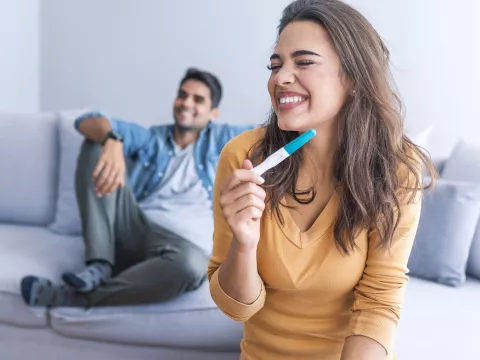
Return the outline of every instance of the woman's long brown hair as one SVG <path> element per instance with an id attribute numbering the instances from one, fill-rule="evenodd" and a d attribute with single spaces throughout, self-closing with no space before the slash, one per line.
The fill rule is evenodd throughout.
<path id="1" fill-rule="evenodd" d="M 330 35 L 341 62 L 343 76 L 351 80 L 355 92 L 347 99 L 338 116 L 339 138 L 334 173 L 342 188 L 339 208 L 334 227 L 336 246 L 346 254 L 355 249 L 355 238 L 361 230 L 376 231 L 380 239 L 380 246 L 386 249 L 390 247 L 395 230 L 401 218 L 400 205 L 402 201 L 401 190 L 410 192 L 409 202 L 413 201 L 417 192 L 424 189 L 422 174 L 429 174 L 433 181 L 438 174 L 428 155 L 418 147 L 404 134 L 403 121 L 403 105 L 395 90 L 389 67 L 389 53 L 381 38 L 368 21 L 357 11 L 345 3 L 335 0 L 296 0 L 285 9 L 278 29 L 279 36 L 288 24 L 297 21 L 312 21 L 324 27 Z M 268 202 L 278 219 L 283 223 L 280 206 L 287 206 L 280 201 L 288 194 L 300 204 L 312 202 L 316 194 L 314 189 L 296 189 L 298 174 L 304 155 L 301 149 L 264 176 L 268 187 Z M 266 130 L 264 138 L 251 150 L 251 161 L 256 164 L 298 136 L 298 132 L 284 131 L 279 128 L 276 114 L 272 112 L 265 126 Z M 405 169 L 410 179 L 405 188 L 405 171 L 399 169 Z"/>

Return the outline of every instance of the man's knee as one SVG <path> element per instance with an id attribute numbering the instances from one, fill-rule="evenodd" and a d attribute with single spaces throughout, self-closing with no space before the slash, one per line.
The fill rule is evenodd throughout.
<path id="1" fill-rule="evenodd" d="M 182 255 L 182 271 L 186 277 L 190 280 L 192 284 L 191 288 L 194 289 L 202 283 L 206 276 L 208 264 L 208 256 L 199 248 L 192 244 Z"/>
<path id="2" fill-rule="evenodd" d="M 81 183 L 84 182 L 79 180 L 84 179 L 89 181 L 86 183 L 91 183 L 91 175 L 97 164 L 102 151 L 102 147 L 100 144 L 93 142 L 89 140 L 84 140 L 81 147 L 77 160 L 76 172 L 75 175 L 76 179 Z"/>
<path id="3" fill-rule="evenodd" d="M 81 149 L 80 147 L 79 159 L 78 157 L 79 162 L 84 161 L 92 162 L 90 161 L 96 162 L 100 156 L 102 151 L 102 146 L 98 143 L 85 139 L 82 144 Z"/>

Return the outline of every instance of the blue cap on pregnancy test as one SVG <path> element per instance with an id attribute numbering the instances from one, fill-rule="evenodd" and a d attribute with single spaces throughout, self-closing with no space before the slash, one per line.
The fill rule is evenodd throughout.
<path id="1" fill-rule="evenodd" d="M 291 155 L 300 148 L 313 138 L 316 134 L 316 130 L 312 129 L 310 129 L 286 145 L 285 144 L 284 149 L 289 153 L 287 154 Z"/>

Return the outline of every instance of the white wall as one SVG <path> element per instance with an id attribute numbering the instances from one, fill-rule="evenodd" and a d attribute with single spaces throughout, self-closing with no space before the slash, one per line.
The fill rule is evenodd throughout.
<path id="1" fill-rule="evenodd" d="M 41 106 L 45 109 L 72 108 L 87 106 L 104 109 L 124 118 L 146 122 L 172 122 L 172 106 L 179 82 L 187 67 L 196 66 L 213 72 L 218 75 L 224 86 L 224 98 L 221 104 L 221 121 L 252 123 L 262 121 L 268 112 L 269 99 L 266 89 L 268 59 L 275 39 L 277 22 L 282 8 L 290 1 L 286 0 L 244 0 L 240 2 L 213 0 L 160 1 L 156 0 L 94 0 L 72 1 L 44 0 L 42 12 L 42 65 Z"/>
<path id="2" fill-rule="evenodd" d="M 406 105 L 406 127 L 413 132 L 426 127 L 430 124 L 434 125 L 429 148 L 430 153 L 436 157 L 448 155 L 458 139 L 463 138 L 480 143 L 480 114 L 478 110 L 480 99 L 480 0 L 457 0 L 453 2 L 446 0 L 348 0 L 366 15 L 386 41 L 392 53 L 393 72 L 402 97 Z"/>
<path id="3" fill-rule="evenodd" d="M 39 110 L 39 0 L 0 0 L 0 111 L 15 112 L 32 112 Z"/>
<path id="4" fill-rule="evenodd" d="M 221 120 L 235 122 L 258 122 L 264 119 L 270 107 L 265 83 L 269 74 L 265 69 L 275 37 L 277 23 L 283 8 L 290 0 L 245 0 L 241 2 L 214 0 L 159 1 L 155 0 L 81 0 L 74 1 L 42 0 L 42 32 L 41 105 L 43 109 L 74 108 L 88 106 L 104 109 L 119 116 L 144 122 L 170 122 L 172 103 L 178 82 L 186 67 L 193 65 L 213 71 L 219 75 L 225 87 L 225 98 L 221 105 L 222 115 Z M 476 107 L 480 92 L 480 3 L 475 0 L 458 0 L 454 2 L 443 0 L 348 0 L 369 18 L 391 48 L 396 80 L 407 107 L 407 129 L 415 132 L 431 124 L 435 125 L 429 150 L 434 157 L 448 154 L 459 136 L 477 138 L 480 133 L 480 119 Z"/>

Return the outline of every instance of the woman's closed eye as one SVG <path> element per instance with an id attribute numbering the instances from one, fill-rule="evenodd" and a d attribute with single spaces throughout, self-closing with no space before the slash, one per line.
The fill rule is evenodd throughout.
<path id="1" fill-rule="evenodd" d="M 270 64 L 272 65 L 267 65 L 267 69 L 271 71 L 273 71 L 277 70 L 281 68 L 281 65 L 275 64 Z"/>
<path id="2" fill-rule="evenodd" d="M 314 64 L 315 62 L 311 60 L 300 60 L 296 62 L 296 64 L 297 66 L 304 67 Z"/>
<path id="3" fill-rule="evenodd" d="M 314 61 L 310 60 L 300 60 L 295 63 L 297 67 L 306 67 L 311 65 L 315 63 Z M 283 65 L 276 64 L 272 64 L 267 66 L 267 69 L 273 72 L 278 71 L 282 66 Z"/>

